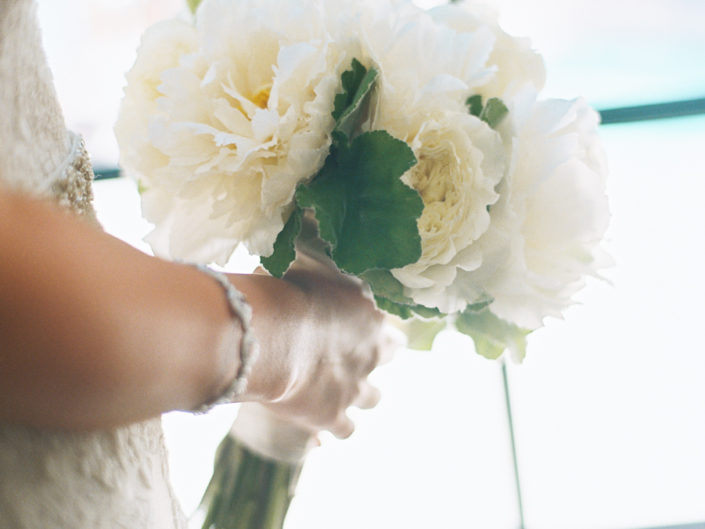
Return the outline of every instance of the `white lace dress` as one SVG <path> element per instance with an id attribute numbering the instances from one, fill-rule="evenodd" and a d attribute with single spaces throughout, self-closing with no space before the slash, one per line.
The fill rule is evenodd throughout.
<path id="1" fill-rule="evenodd" d="M 43 430 L 0 423 L 0 529 L 181 529 L 187 526 L 169 485 L 166 454 L 160 420 L 154 420 L 111 431 L 78 434 Z M 91 202 L 92 171 L 80 139 L 66 131 L 53 89 L 51 77 L 41 46 L 33 0 L 0 0 L 0 173 L 0 185 L 16 188 L 44 196 L 53 196 L 59 203 L 93 220 Z"/>

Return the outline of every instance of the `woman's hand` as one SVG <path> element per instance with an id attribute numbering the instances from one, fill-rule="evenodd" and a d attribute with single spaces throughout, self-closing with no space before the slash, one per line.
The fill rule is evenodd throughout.
<path id="1" fill-rule="evenodd" d="M 349 278 L 313 261 L 299 260 L 283 281 L 261 276 L 262 282 L 269 281 L 274 291 L 268 309 L 257 310 L 258 299 L 248 297 L 254 312 L 253 324 L 262 350 L 250 377 L 248 395 L 242 400 L 258 400 L 276 413 L 313 432 L 325 429 L 342 438 L 349 436 L 355 427 L 344 411 L 352 405 L 362 408 L 373 407 L 379 399 L 379 392 L 367 380 L 367 376 L 394 347 L 394 343 L 382 329 L 382 314 L 376 310 L 372 301 L 359 281 Z"/>

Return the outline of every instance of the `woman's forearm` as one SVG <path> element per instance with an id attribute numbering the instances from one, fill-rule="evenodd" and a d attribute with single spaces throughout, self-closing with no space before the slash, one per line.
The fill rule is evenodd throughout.
<path id="1" fill-rule="evenodd" d="M 242 327 L 232 316 L 221 284 L 195 268 L 150 257 L 44 202 L 0 190 L 0 420 L 46 427 L 77 429 L 107 428 L 146 419 L 174 409 L 192 410 L 220 395 L 230 384 L 240 366 Z M 249 373 L 246 391 L 236 397 L 241 401 L 259 401 L 313 431 L 327 429 L 344 438 L 353 430 L 344 410 L 352 404 L 369 405 L 372 392 L 365 379 L 380 358 L 380 316 L 358 283 L 311 264 L 301 264 L 288 273 L 285 280 L 257 274 L 229 275 L 229 279 L 245 296 L 253 311 L 251 326 L 261 350 Z"/>
<path id="2" fill-rule="evenodd" d="M 0 384 L 0 419 L 63 428 L 100 428 L 140 420 L 174 409 L 191 409 L 215 396 L 236 372 L 241 330 L 232 320 L 221 287 L 209 277 L 192 268 L 154 259 L 42 202 L 0 191 Z"/>

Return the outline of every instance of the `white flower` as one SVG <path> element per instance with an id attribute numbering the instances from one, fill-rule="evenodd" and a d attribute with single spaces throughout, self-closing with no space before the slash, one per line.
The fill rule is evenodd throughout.
<path id="1" fill-rule="evenodd" d="M 468 0 L 458 4 L 447 4 L 433 8 L 428 13 L 437 22 L 460 33 L 474 34 L 479 31 L 490 31 L 495 39 L 486 64 L 495 72 L 487 83 L 475 91 L 486 98 L 502 96 L 508 88 L 522 86 L 530 82 L 538 92 L 545 85 L 545 68 L 542 57 L 532 49 L 528 39 L 511 36 L 502 30 L 497 21 L 497 13 L 492 9 L 473 0 Z"/>
<path id="2" fill-rule="evenodd" d="M 488 62 L 496 38 L 488 27 L 479 26 L 473 31 L 459 32 L 434 21 L 428 13 L 405 2 L 388 3 L 379 1 L 374 10 L 369 10 L 356 30 L 359 36 L 362 56 L 380 71 L 381 76 L 379 93 L 382 107 L 427 104 L 437 102 L 442 106 L 463 104 L 467 96 L 477 92 L 477 88 L 488 83 L 493 76 L 493 68 Z"/>
<path id="3" fill-rule="evenodd" d="M 537 101 L 535 91 L 528 86 L 506 101 L 511 111 L 500 129 L 511 150 L 511 166 L 499 189 L 500 199 L 490 210 L 490 227 L 474 246 L 480 265 L 473 271 L 460 271 L 451 288 L 461 297 L 470 298 L 484 292 L 494 299 L 490 309 L 501 318 L 529 330 L 540 327 L 545 316 L 558 316 L 570 304 L 573 296 L 583 286 L 585 276 L 594 275 L 605 262 L 599 244 L 608 225 L 609 213 L 605 191 L 606 161 L 597 135 L 598 115 L 581 99 L 571 101 L 557 100 Z"/>
<path id="4" fill-rule="evenodd" d="M 156 227 L 148 238 L 157 254 L 190 260 L 225 262 L 240 241 L 253 253 L 266 256 L 272 253 L 274 240 L 288 218 L 297 184 L 312 177 L 321 166 L 329 150 L 333 101 L 339 89 L 341 73 L 352 60 L 336 46 L 325 26 L 324 12 L 315 0 L 293 2 L 282 0 L 205 0 L 198 9 L 196 26 L 177 20 L 161 23 L 146 32 L 135 64 L 127 77 L 128 83 L 116 131 L 122 152 L 122 165 L 141 182 L 144 214 Z"/>
<path id="5" fill-rule="evenodd" d="M 382 128 L 410 144 L 420 162 L 403 179 L 422 194 L 425 210 L 418 224 L 422 240 L 422 258 L 416 263 L 391 271 L 415 302 L 451 314 L 476 301 L 493 298 L 491 309 L 497 316 L 528 330 L 538 328 L 547 315 L 559 316 L 588 274 L 594 274 L 600 262 L 599 244 L 610 218 L 604 191 L 605 163 L 596 132 L 597 116 L 583 101 L 536 101 L 536 94 L 545 81 L 542 58 L 531 50 L 527 41 L 511 37 L 500 29 L 493 14 L 469 2 L 462 6 L 443 6 L 423 15 L 408 17 L 397 33 L 364 32 L 362 39 L 381 72 L 378 105 L 375 109 L 373 128 Z M 496 132 L 466 112 L 465 97 L 475 94 L 503 99 L 510 111 Z"/>
<path id="6" fill-rule="evenodd" d="M 451 287 L 459 270 L 477 267 L 477 255 L 471 249 L 475 241 L 488 229 L 490 222 L 488 207 L 500 198 L 495 189 L 505 172 L 504 152 L 499 134 L 492 130 L 487 124 L 465 111 L 453 112 L 447 111 L 433 116 L 421 114 L 423 119 L 403 137 L 413 149 L 418 161 L 417 165 L 404 175 L 403 180 L 420 193 L 424 203 L 423 213 L 417 223 L 422 243 L 422 257 L 415 263 L 391 272 L 405 287 L 405 293 L 421 305 L 438 308 L 445 313 L 463 309 L 469 300 L 457 298 Z"/>
<path id="7" fill-rule="evenodd" d="M 464 308 L 469 300 L 459 299 L 449 290 L 459 270 L 477 267 L 477 256 L 468 250 L 487 229 L 491 220 L 487 208 L 499 198 L 495 190 L 506 169 L 505 153 L 500 135 L 477 117 L 470 115 L 465 105 L 466 98 L 474 92 L 473 87 L 487 82 L 492 71 L 485 66 L 495 38 L 491 32 L 481 28 L 475 32 L 462 34 L 436 23 L 424 12 L 409 8 L 404 17 L 395 18 L 380 8 L 375 17 L 369 17 L 362 26 L 360 33 L 362 53 L 381 72 L 370 127 L 384 130 L 409 144 L 417 159 L 417 164 L 403 176 L 404 182 L 418 191 L 424 201 L 424 212 L 417 223 L 422 243 L 422 256 L 417 262 L 391 272 L 405 286 L 405 293 L 418 303 L 450 313 Z"/>

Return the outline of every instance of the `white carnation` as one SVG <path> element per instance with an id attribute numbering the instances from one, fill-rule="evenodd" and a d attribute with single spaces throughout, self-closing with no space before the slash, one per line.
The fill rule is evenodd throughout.
<path id="1" fill-rule="evenodd" d="M 605 190 L 606 162 L 597 134 L 598 116 L 582 99 L 571 101 L 557 100 L 537 101 L 534 89 L 526 88 L 505 101 L 511 111 L 500 129 L 511 149 L 511 164 L 507 176 L 498 189 L 501 198 L 491 209 L 490 229 L 474 244 L 477 255 L 482 262 L 475 271 L 460 271 L 452 287 L 461 296 L 472 297 L 484 292 L 495 300 L 489 307 L 498 317 L 527 329 L 539 328 L 545 316 L 558 316 L 571 302 L 573 295 L 583 286 L 585 276 L 594 274 L 605 262 L 599 246 L 609 221 L 609 212 Z"/>
<path id="2" fill-rule="evenodd" d="M 290 213 L 297 184 L 313 176 L 322 165 L 329 150 L 333 102 L 340 85 L 340 74 L 352 60 L 335 45 L 326 28 L 323 10 L 315 0 L 295 2 L 280 0 L 204 0 L 198 11 L 196 26 L 177 20 L 161 23 L 146 32 L 135 64 L 127 77 L 128 82 L 116 132 L 122 151 L 122 165 L 141 182 L 144 214 L 156 227 L 148 239 L 157 254 L 190 260 L 225 262 L 240 241 L 253 253 L 266 256 L 272 253 L 275 240 Z"/>

